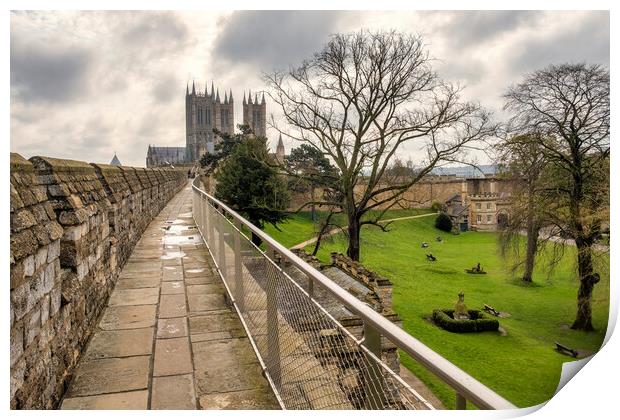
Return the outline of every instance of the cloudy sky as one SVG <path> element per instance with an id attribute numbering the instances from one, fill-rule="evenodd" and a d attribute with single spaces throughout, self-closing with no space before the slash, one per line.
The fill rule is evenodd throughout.
<path id="1" fill-rule="evenodd" d="M 44 155 L 107 163 L 116 151 L 123 164 L 144 166 L 148 145 L 185 146 L 184 99 L 186 83 L 195 80 L 199 90 L 213 80 L 221 92 L 232 89 L 236 103 L 235 122 L 241 123 L 241 102 L 244 90 L 261 91 L 261 73 L 294 65 L 321 48 L 330 34 L 365 29 L 398 29 L 422 35 L 442 77 L 466 85 L 466 96 L 495 111 L 498 119 L 503 119 L 501 95 L 509 84 L 519 81 L 522 74 L 556 62 L 585 62 L 609 65 L 610 31 L 609 12 L 520 12 L 504 11 L 422 12 L 244 11 L 238 12 L 12 12 L 11 20 L 10 61 L 11 103 L 11 150 L 25 156 Z M 268 101 L 268 114 L 277 112 Z M 416 152 L 405 150 L 403 159 Z M 295 144 L 285 140 L 287 150 Z"/>

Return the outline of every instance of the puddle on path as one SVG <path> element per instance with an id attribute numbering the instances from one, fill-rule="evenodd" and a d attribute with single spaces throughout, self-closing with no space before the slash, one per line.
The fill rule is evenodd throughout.
<path id="1" fill-rule="evenodd" d="M 161 259 L 167 260 L 168 259 L 181 258 L 185 256 L 186 254 L 182 252 L 169 252 L 161 256 Z"/>
<path id="2" fill-rule="evenodd" d="M 164 236 L 164 245 L 186 245 L 201 244 L 202 240 L 200 236 L 196 235 L 190 236 Z"/>
<path id="3" fill-rule="evenodd" d="M 191 273 L 200 273 L 206 270 L 202 269 L 189 269 L 187 270 L 186 271 L 186 272 Z"/>

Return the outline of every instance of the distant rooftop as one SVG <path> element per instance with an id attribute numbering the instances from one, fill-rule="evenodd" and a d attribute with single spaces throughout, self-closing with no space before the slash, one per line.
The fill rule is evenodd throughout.
<path id="1" fill-rule="evenodd" d="M 455 176 L 461 178 L 483 178 L 490 175 L 497 175 L 500 171 L 498 165 L 479 165 L 476 167 L 467 165 L 469 166 L 447 167 L 443 167 L 435 168 L 430 172 L 434 175 L 447 176 Z"/>
<path id="2" fill-rule="evenodd" d="M 116 154 L 117 153 L 115 153 L 110 163 L 110 165 L 118 166 L 122 166 L 122 165 Z"/>

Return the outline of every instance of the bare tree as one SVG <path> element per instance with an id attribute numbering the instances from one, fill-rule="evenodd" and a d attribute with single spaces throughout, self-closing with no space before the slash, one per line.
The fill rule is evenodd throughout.
<path id="1" fill-rule="evenodd" d="M 601 224 L 608 213 L 609 201 L 609 133 L 610 113 L 609 90 L 609 70 L 597 65 L 575 64 L 554 65 L 527 75 L 521 83 L 511 87 L 505 95 L 505 108 L 513 113 L 509 129 L 514 134 L 536 133 L 540 149 L 552 166 L 555 194 L 554 205 L 547 209 L 546 216 L 564 237 L 573 239 L 577 249 L 577 264 L 580 283 L 576 319 L 572 325 L 573 329 L 592 330 L 591 296 L 594 286 L 601 278 L 594 270 L 593 247 L 601 232 Z"/>
<path id="2" fill-rule="evenodd" d="M 374 33 L 364 31 L 352 34 L 340 34 L 332 36 L 325 47 L 294 69 L 265 76 L 273 100 L 281 107 L 291 138 L 310 143 L 325 153 L 334 163 L 341 174 L 336 187 L 344 198 L 338 202 L 318 202 L 314 204 L 340 207 L 347 217 L 348 248 L 347 253 L 351 259 L 360 260 L 360 228 L 366 224 L 384 227 L 381 221 L 382 214 L 394 205 L 404 192 L 430 172 L 439 161 L 461 161 L 464 148 L 492 135 L 497 127 L 490 122 L 489 114 L 477 104 L 460 101 L 460 87 L 443 82 L 432 69 L 431 60 L 420 37 L 392 31 Z M 410 143 L 425 155 L 415 166 L 415 175 L 395 182 L 386 183 L 386 170 L 397 153 L 405 143 Z M 372 209 L 382 209 L 378 217 L 364 218 Z"/>
<path id="3" fill-rule="evenodd" d="M 535 135 L 519 135 L 507 139 L 498 145 L 501 160 L 505 165 L 503 176 L 509 177 L 514 186 L 511 195 L 511 202 L 507 224 L 502 229 L 500 236 L 501 251 L 504 256 L 514 253 L 517 257 L 517 262 L 513 268 L 515 270 L 523 264 L 522 281 L 531 284 L 536 256 L 541 247 L 541 230 L 546 224 L 545 217 L 548 192 L 545 172 L 548 162 Z M 520 258 L 522 232 L 526 232 L 526 246 L 524 258 Z"/>

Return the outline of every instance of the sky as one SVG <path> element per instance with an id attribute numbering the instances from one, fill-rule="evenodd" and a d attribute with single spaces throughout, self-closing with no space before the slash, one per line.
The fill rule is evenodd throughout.
<path id="1" fill-rule="evenodd" d="M 184 99 L 186 84 L 195 81 L 197 89 L 202 90 L 213 81 L 221 94 L 232 89 L 235 102 L 235 124 L 242 123 L 241 104 L 244 91 L 260 92 L 264 89 L 263 74 L 297 65 L 322 47 L 331 34 L 368 30 L 399 30 L 422 35 L 440 77 L 463 85 L 465 98 L 477 101 L 492 111 L 498 121 L 504 120 L 502 93 L 526 73 L 554 64 L 569 62 L 586 62 L 609 66 L 610 42 L 609 11 L 576 11 L 400 11 L 390 12 L 362 11 L 207 11 L 169 12 L 165 11 L 69 12 L 12 12 L 10 32 L 10 148 L 27 158 L 37 155 L 59 157 L 108 164 L 115 152 L 124 165 L 144 166 L 148 145 L 185 146 Z M 415 157 L 419 150 L 404 147 L 400 157 L 404 160 Z M 276 107 L 268 99 L 266 112 L 279 120 Z M 268 127 L 271 148 L 275 149 L 277 133 Z M 299 144 L 284 138 L 286 152 Z"/>

